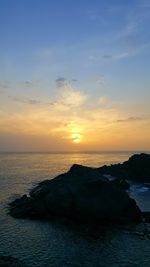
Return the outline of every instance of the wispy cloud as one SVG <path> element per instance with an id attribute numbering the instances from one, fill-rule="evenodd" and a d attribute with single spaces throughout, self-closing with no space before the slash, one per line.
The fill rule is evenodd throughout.
<path id="1" fill-rule="evenodd" d="M 23 97 L 17 97 L 13 95 L 8 95 L 8 98 L 15 102 L 21 103 L 22 104 L 37 105 L 53 105 L 56 103 L 54 102 L 48 102 L 35 99 L 32 99 L 27 97 L 21 96 Z"/>
<path id="2" fill-rule="evenodd" d="M 86 129 L 90 129 L 90 124 L 91 122 L 96 125 L 98 119 L 100 119 L 102 123 L 107 116 L 109 109 L 106 104 L 107 100 L 106 97 L 101 97 L 97 102 L 96 98 L 94 102 L 91 107 L 89 107 L 90 99 L 90 95 L 86 94 L 81 90 L 75 88 L 69 83 L 65 82 L 69 80 L 63 78 L 58 80 L 57 82 L 61 81 L 61 85 L 56 92 L 55 102 L 48 101 L 46 102 L 40 100 L 32 99 L 25 97 L 17 97 L 9 94 L 9 99 L 17 103 L 25 104 L 29 105 L 28 110 L 26 109 L 20 113 L 15 113 L 10 115 L 5 113 L 5 116 L 2 117 L 5 118 L 5 122 L 12 120 L 14 125 L 18 125 L 16 127 L 24 130 L 30 127 L 31 133 L 34 129 L 40 128 L 40 131 L 48 133 L 51 132 L 56 132 L 62 134 L 68 131 L 82 131 Z M 105 111 L 105 117 L 102 110 L 102 106 Z M 109 114 L 109 120 L 113 116 Z M 25 128 L 24 123 L 27 123 L 26 127 Z M 59 123 L 63 120 L 63 124 Z M 33 112 L 32 107 L 35 107 Z M 112 108 L 110 112 L 112 114 Z M 108 110 L 106 113 L 106 108 Z"/>
<path id="3" fill-rule="evenodd" d="M 34 84 L 30 81 L 25 81 L 24 84 L 25 86 L 30 87 Z"/>
<path id="4" fill-rule="evenodd" d="M 112 53 L 102 55 L 98 54 L 93 55 L 89 56 L 89 60 L 92 62 L 102 62 L 100 63 L 104 62 L 102 61 L 113 62 L 126 59 L 126 58 L 133 57 L 142 53 L 143 53 L 150 48 L 150 44 L 149 42 L 147 43 L 136 46 L 128 47 L 128 49 L 121 49 L 123 50 L 119 52 L 117 51 L 112 51 Z"/>
<path id="5" fill-rule="evenodd" d="M 8 81 L 0 81 L 0 90 L 4 91 L 3 90 L 5 91 L 10 88 L 11 88 L 11 83 Z"/>
<path id="6" fill-rule="evenodd" d="M 18 97 L 10 95 L 7 97 L 13 101 L 21 103 L 25 103 L 33 105 L 41 104 L 42 103 L 38 100 L 28 98 L 24 97 Z"/>
<path id="7" fill-rule="evenodd" d="M 41 136 L 50 140 L 58 140 L 62 144 L 66 145 L 72 143 L 72 134 L 79 134 L 82 138 L 82 143 L 90 145 L 95 144 L 101 144 L 102 148 L 104 146 L 108 147 L 112 138 L 114 144 L 117 144 L 119 138 L 128 134 L 127 128 L 128 130 L 130 127 L 130 133 L 134 134 L 135 131 L 144 128 L 140 127 L 146 120 L 144 116 L 128 116 L 127 113 L 121 110 L 117 102 L 113 103 L 107 96 L 100 93 L 99 97 L 93 97 L 90 93 L 86 94 L 84 90 L 80 89 L 80 90 L 71 84 L 71 80 L 60 77 L 56 80 L 56 84 L 58 83 L 57 89 L 55 89 L 55 96 L 53 96 L 54 100 L 43 101 L 40 99 L 9 95 L 10 101 L 15 102 L 15 110 L 12 112 L 0 109 L 0 129 L 2 133 L 13 134 L 26 135 L 30 132 L 30 135 Z M 103 79 L 103 75 L 99 77 Z"/>
<path id="8" fill-rule="evenodd" d="M 100 62 L 101 64 L 106 61 L 111 62 L 116 61 L 123 60 L 127 58 L 142 54 L 148 50 L 150 46 L 149 40 L 149 36 L 147 30 L 147 26 L 150 22 L 150 2 L 148 1 L 137 0 L 131 8 L 127 5 L 119 5 L 116 7 L 112 7 L 108 8 L 107 15 L 105 13 L 105 20 L 108 16 L 108 21 L 109 21 L 119 15 L 123 17 L 119 27 L 113 28 L 109 31 L 103 34 L 103 38 L 101 38 L 101 44 L 99 45 L 99 49 L 93 49 L 93 53 L 89 52 L 89 60 L 92 63 L 96 63 Z M 99 43 L 99 40 L 96 41 Z"/>
<path id="9" fill-rule="evenodd" d="M 66 78 L 62 77 L 60 77 L 56 79 L 56 85 L 57 87 L 61 87 L 68 86 L 70 84 L 70 80 L 69 82 Z"/>
<path id="10" fill-rule="evenodd" d="M 64 105 L 67 106 L 76 108 L 83 105 L 85 102 L 87 98 L 87 97 L 83 92 L 75 90 L 71 87 L 65 87 L 60 93 L 59 99 L 58 101 Z"/>
<path id="11" fill-rule="evenodd" d="M 56 82 L 56 86 L 59 87 L 71 87 L 71 84 L 78 81 L 76 80 L 78 79 L 74 79 L 74 78 L 70 80 L 69 80 L 64 77 L 58 77 L 55 82 Z"/>
<path id="12" fill-rule="evenodd" d="M 138 122 L 148 119 L 144 117 L 128 117 L 126 118 L 125 118 L 117 120 L 117 122 L 121 123 L 124 122 L 136 122 L 140 121 Z"/>

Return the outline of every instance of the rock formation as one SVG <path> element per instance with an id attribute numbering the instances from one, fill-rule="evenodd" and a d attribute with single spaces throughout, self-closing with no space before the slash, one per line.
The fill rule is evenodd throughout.
<path id="1" fill-rule="evenodd" d="M 141 154 L 136 154 L 130 157 L 129 160 L 126 161 L 121 164 L 116 164 L 108 166 L 106 165 L 102 167 L 98 168 L 99 172 L 102 174 L 108 174 L 113 176 L 116 177 L 125 179 L 140 182 L 150 182 L 150 154 L 147 154 L 143 153 Z"/>
<path id="2" fill-rule="evenodd" d="M 62 217 L 89 222 L 105 223 L 120 222 L 120 223 L 137 222 L 141 221 L 142 217 L 140 209 L 137 206 L 135 201 L 129 197 L 125 191 L 116 184 L 104 177 L 98 169 L 83 166 L 74 164 L 67 173 L 62 174 L 51 180 L 47 180 L 42 182 L 31 191 L 29 196 L 24 195 L 23 197 L 14 201 L 10 204 L 10 214 L 15 217 L 41 218 Z"/>

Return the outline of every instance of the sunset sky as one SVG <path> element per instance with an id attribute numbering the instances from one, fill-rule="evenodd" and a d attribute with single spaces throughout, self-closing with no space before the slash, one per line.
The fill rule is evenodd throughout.
<path id="1" fill-rule="evenodd" d="M 93 150 L 150 150 L 150 0 L 32 0 L 0 0 L 0 34 L 1 38 L 0 45 L 0 151 L 14 151 Z"/>

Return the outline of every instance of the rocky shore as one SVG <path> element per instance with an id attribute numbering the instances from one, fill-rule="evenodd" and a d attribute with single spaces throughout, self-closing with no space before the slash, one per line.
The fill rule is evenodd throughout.
<path id="1" fill-rule="evenodd" d="M 110 166 L 105 165 L 97 169 L 102 174 L 108 174 L 113 176 L 117 178 L 122 178 L 128 180 L 139 182 L 145 182 L 150 183 L 150 154 L 140 153 L 142 154 L 137 154 L 133 155 L 126 161 L 121 164 L 117 164 L 109 165 Z"/>
<path id="2" fill-rule="evenodd" d="M 35 188 L 31 190 L 29 196 L 25 195 L 9 204 L 9 212 L 13 217 L 20 218 L 45 219 L 49 219 L 57 217 L 70 218 L 78 221 L 95 222 L 99 224 L 105 223 L 121 223 L 125 224 L 131 222 L 138 223 L 142 221 L 144 216 L 145 220 L 149 219 L 149 213 L 144 214 L 141 212 L 134 199 L 130 198 L 126 190 L 130 187 L 126 180 L 130 180 L 144 182 L 150 182 L 150 154 L 137 154 L 129 158 L 129 160 L 121 164 L 116 164 L 108 166 L 104 166 L 99 168 L 92 168 L 79 165 L 76 164 L 71 167 L 69 171 L 58 176 L 51 180 L 46 180 L 38 184 Z M 107 175 L 111 175 L 116 178 L 112 180 L 107 179 Z"/>

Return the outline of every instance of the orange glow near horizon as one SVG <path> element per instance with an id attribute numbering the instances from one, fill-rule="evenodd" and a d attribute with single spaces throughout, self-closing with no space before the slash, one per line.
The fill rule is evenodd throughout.
<path id="1" fill-rule="evenodd" d="M 77 107 L 79 100 L 79 92 L 78 92 L 75 104 L 69 99 L 71 103 L 70 106 L 64 99 L 63 106 L 58 97 L 58 102 L 51 106 L 35 105 L 31 106 L 25 102 L 25 103 L 12 103 L 9 106 L 5 105 L 7 112 L 4 110 L 0 110 L 0 150 L 20 150 L 39 151 L 46 150 L 74 150 L 76 145 L 77 149 L 90 150 L 150 150 L 150 132 L 149 117 L 142 118 L 140 117 L 129 117 L 129 115 L 118 107 L 113 108 L 106 105 L 100 108 L 97 103 L 97 99 L 93 99 L 94 107 L 86 106 L 89 103 L 88 100 Z M 73 90 L 68 88 L 68 93 L 72 94 Z M 10 108 L 15 110 L 12 113 L 8 112 Z M 72 97 L 75 101 L 74 93 Z M 63 92 L 63 88 L 61 88 L 61 93 Z M 12 100 L 8 98 L 9 103 Z"/>

